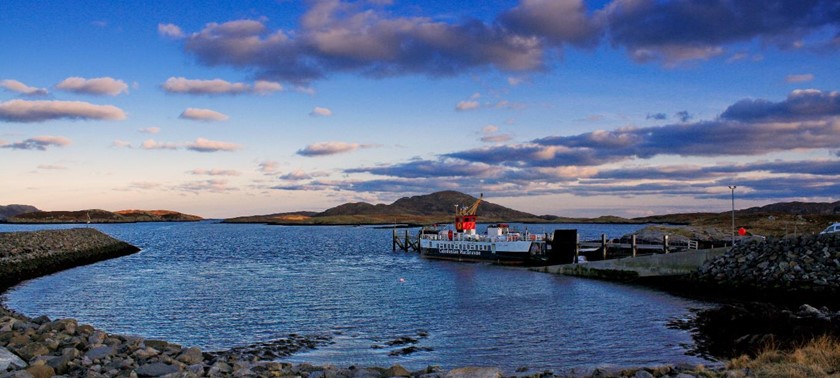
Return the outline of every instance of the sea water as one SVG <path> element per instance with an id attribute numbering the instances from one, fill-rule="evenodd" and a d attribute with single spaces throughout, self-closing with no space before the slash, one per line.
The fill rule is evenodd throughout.
<path id="1" fill-rule="evenodd" d="M 331 336 L 333 343 L 280 360 L 299 363 L 369 366 L 390 366 L 397 363 L 415 370 L 432 364 L 450 368 L 461 366 L 497 366 L 509 372 L 524 366 L 534 370 L 653 365 L 681 362 L 700 363 L 705 361 L 685 354 L 692 341 L 689 333 L 667 327 L 668 321 L 688 316 L 689 309 L 708 305 L 639 286 L 539 273 L 520 268 L 422 259 L 417 253 L 392 252 L 390 228 L 338 226 L 273 226 L 205 221 L 193 223 L 153 223 L 89 225 L 143 249 L 140 253 L 60 272 L 22 283 L 4 294 L 5 305 L 30 316 L 70 317 L 110 332 L 165 340 L 210 351 L 276 339 L 291 334 Z M 578 228 L 582 240 L 599 238 L 603 232 L 611 238 L 636 231 L 640 225 L 514 225 L 534 233 L 550 232 L 556 228 Z M 415 338 L 421 351 L 399 356 L 390 355 L 404 346 L 388 346 L 387 342 L 403 337 Z M 0 225 L 0 232 L 79 227 L 68 225 Z"/>

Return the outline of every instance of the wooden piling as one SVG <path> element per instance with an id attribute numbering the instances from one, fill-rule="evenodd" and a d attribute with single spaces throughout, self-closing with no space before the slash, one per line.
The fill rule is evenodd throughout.
<path id="1" fill-rule="evenodd" d="M 601 241 L 603 253 L 603 260 L 606 260 L 607 258 L 607 241 L 606 234 L 602 234 L 601 237 Z"/>
<path id="2" fill-rule="evenodd" d="M 634 233 L 631 237 L 631 241 L 632 257 L 636 257 L 637 255 L 637 241 L 636 236 Z"/>
<path id="3" fill-rule="evenodd" d="M 394 252 L 396 251 L 397 245 L 397 232 L 395 227 L 392 231 L 393 232 L 392 239 L 392 247 Z"/>
<path id="4" fill-rule="evenodd" d="M 668 254 L 669 252 L 669 237 L 666 233 L 666 235 L 663 235 L 663 249 L 664 253 Z"/>

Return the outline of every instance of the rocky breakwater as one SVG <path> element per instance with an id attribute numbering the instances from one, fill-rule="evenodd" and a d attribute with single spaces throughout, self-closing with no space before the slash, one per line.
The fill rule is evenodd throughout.
<path id="1" fill-rule="evenodd" d="M 33 232 L 10 232 L 0 233 L 0 290 L 15 284 L 24 280 L 52 273 L 69 268 L 134 253 L 140 250 L 136 247 L 113 238 L 97 230 L 90 228 L 81 228 L 77 229 L 35 231 Z"/>
<path id="2" fill-rule="evenodd" d="M 817 298 L 829 298 L 831 294 L 840 293 L 840 234 L 772 239 L 765 241 L 755 241 L 734 247 L 723 255 L 707 262 L 700 268 L 695 276 L 697 281 L 729 290 L 735 290 L 758 295 L 789 296 L 801 300 L 803 296 Z"/>

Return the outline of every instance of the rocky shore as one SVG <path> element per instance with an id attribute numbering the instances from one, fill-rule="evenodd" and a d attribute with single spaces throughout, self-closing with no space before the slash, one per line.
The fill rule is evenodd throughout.
<path id="1" fill-rule="evenodd" d="M 34 231 L 35 232 L 8 232 L 0 233 L 0 290 L 24 280 L 56 272 L 65 269 L 134 253 L 140 250 L 136 247 L 115 239 L 97 230 L 90 228 L 80 228 L 78 229 Z"/>
<path id="2" fill-rule="evenodd" d="M 840 293 L 840 234 L 770 239 L 766 241 L 755 241 L 737 246 L 726 253 L 704 264 L 693 278 L 698 282 L 727 290 L 736 290 L 752 296 L 768 297 L 778 299 L 784 296 L 801 302 L 804 298 L 815 300 L 830 298 L 832 294 Z"/>

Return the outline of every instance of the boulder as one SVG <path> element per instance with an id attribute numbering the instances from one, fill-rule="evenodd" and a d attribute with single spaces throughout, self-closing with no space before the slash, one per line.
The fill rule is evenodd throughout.
<path id="1" fill-rule="evenodd" d="M 464 367 L 451 370 L 446 374 L 445 378 L 501 378 L 502 374 L 501 370 L 497 368 L 487 367 Z"/>
<path id="2" fill-rule="evenodd" d="M 172 365 L 167 364 L 158 362 L 159 363 L 154 363 L 143 365 L 139 367 L 135 370 L 136 374 L 140 377 L 156 377 L 163 376 L 169 374 L 177 373 L 179 370 L 178 368 Z"/>
<path id="3" fill-rule="evenodd" d="M 200 363 L 204 360 L 202 350 L 196 347 L 192 347 L 184 350 L 177 358 L 177 360 L 186 364 L 191 365 Z"/>
<path id="4" fill-rule="evenodd" d="M 44 365 L 40 365 L 36 366 L 31 366 L 25 370 L 35 378 L 48 378 L 52 377 L 56 375 L 54 369 L 48 366 Z"/>
<path id="5" fill-rule="evenodd" d="M 114 348 L 106 345 L 95 347 L 88 351 L 85 355 L 88 358 L 92 360 L 102 359 L 111 355 L 115 352 Z"/>
<path id="6" fill-rule="evenodd" d="M 27 367 L 28 365 L 25 361 L 4 347 L 0 347 L 0 372 L 4 372 L 10 368 L 15 369 L 22 369 Z"/>
<path id="7" fill-rule="evenodd" d="M 16 351 L 19 356 L 26 360 L 30 360 L 36 357 L 49 354 L 50 350 L 44 345 L 40 343 L 36 342 L 31 342 L 19 348 Z"/>
<path id="8" fill-rule="evenodd" d="M 384 371 L 383 375 L 387 377 L 410 377 L 411 373 L 401 365 L 397 364 Z"/>

